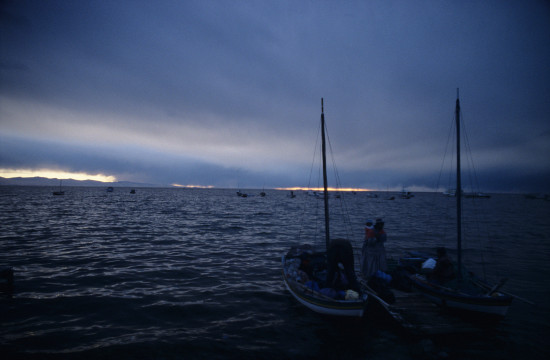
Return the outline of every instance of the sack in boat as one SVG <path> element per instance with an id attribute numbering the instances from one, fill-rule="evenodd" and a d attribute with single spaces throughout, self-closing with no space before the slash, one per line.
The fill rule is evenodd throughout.
<path id="1" fill-rule="evenodd" d="M 423 262 L 421 268 L 421 273 L 425 273 L 424 274 L 432 272 L 436 265 L 436 260 L 432 259 L 434 258 L 430 258 Z"/>
<path id="2" fill-rule="evenodd" d="M 339 291 L 335 289 L 331 288 L 322 288 L 319 292 L 324 295 L 333 299 L 339 300 L 345 298 L 346 294 L 344 291 Z"/>
<path id="3" fill-rule="evenodd" d="M 345 300 L 355 300 L 359 299 L 359 294 L 353 290 L 350 289 L 346 291 Z"/>

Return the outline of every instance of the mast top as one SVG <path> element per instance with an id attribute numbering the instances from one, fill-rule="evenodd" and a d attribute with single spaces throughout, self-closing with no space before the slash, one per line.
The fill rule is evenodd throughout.
<path id="1" fill-rule="evenodd" d="M 323 114 L 324 112 L 324 107 L 323 102 L 323 98 L 321 98 L 322 112 Z"/>

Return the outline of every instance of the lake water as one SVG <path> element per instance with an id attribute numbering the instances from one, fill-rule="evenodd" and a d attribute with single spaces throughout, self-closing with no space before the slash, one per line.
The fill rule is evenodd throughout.
<path id="1" fill-rule="evenodd" d="M 15 273 L 14 293 L 1 293 L 0 352 L 11 358 L 123 358 L 166 359 L 283 358 L 414 359 L 437 358 L 463 359 L 548 358 L 550 353 L 547 337 L 550 333 L 550 201 L 524 199 L 522 195 L 493 195 L 491 199 L 476 200 L 476 206 L 465 199 L 465 222 L 478 224 L 464 230 L 464 259 L 469 268 L 493 281 L 509 277 L 503 290 L 533 301 L 535 305 L 515 300 L 506 318 L 483 337 L 463 337 L 449 336 L 410 338 L 371 314 L 359 321 L 341 321 L 317 315 L 296 302 L 283 286 L 280 263 L 282 254 L 292 245 L 300 242 L 323 243 L 322 232 L 313 230 L 322 222 L 322 201 L 301 192 L 292 200 L 285 191 L 267 191 L 267 197 L 238 198 L 234 190 L 202 189 L 137 189 L 136 195 L 123 187 L 109 194 L 102 188 L 65 188 L 65 196 L 52 196 L 53 187 L 0 187 L 0 267 L 13 266 Z M 388 234 L 387 256 L 398 257 L 408 250 L 434 251 L 436 246 L 447 245 L 454 260 L 454 199 L 437 194 L 418 194 L 412 199 L 387 200 L 388 194 L 379 192 L 380 198 L 368 198 L 366 193 L 347 194 L 345 202 L 349 215 L 348 227 L 338 227 L 335 213 L 332 235 L 351 237 L 359 255 L 365 218 L 384 217 Z M 248 190 L 249 194 L 258 194 L 260 190 Z"/>

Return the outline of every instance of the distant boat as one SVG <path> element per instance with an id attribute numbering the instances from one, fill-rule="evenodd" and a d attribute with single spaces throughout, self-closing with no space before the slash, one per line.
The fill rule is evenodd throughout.
<path id="1" fill-rule="evenodd" d="M 392 195 L 386 198 L 388 200 L 395 200 L 395 196 Z M 386 196 L 389 195 L 389 186 L 387 191 L 386 189 Z"/>
<path id="2" fill-rule="evenodd" d="M 455 197 L 456 195 L 456 189 L 452 188 L 450 189 L 449 189 L 443 192 L 443 196 L 444 195 L 448 197 Z"/>
<path id="3" fill-rule="evenodd" d="M 367 192 L 367 197 L 370 198 L 378 198 L 378 195 L 374 193 L 369 192 L 368 194 Z"/>
<path id="4" fill-rule="evenodd" d="M 535 194 L 531 193 L 533 194 L 526 194 L 523 196 L 527 199 L 532 199 L 545 200 L 549 200 L 550 198 L 550 196 L 547 194 L 537 193 L 539 194 Z"/>
<path id="5" fill-rule="evenodd" d="M 53 191 L 53 195 L 64 195 L 65 193 L 66 192 L 62 191 L 62 180 L 60 180 L 59 189 L 58 191 Z"/>
<path id="6" fill-rule="evenodd" d="M 114 191 L 113 187 L 109 187 L 105 190 L 108 192 L 113 192 Z"/>
<path id="7" fill-rule="evenodd" d="M 306 194 L 310 196 L 322 198 L 322 194 L 320 194 L 317 192 L 316 191 L 308 190 Z"/>
<path id="8" fill-rule="evenodd" d="M 287 196 L 291 198 L 295 198 L 296 196 L 293 191 L 290 191 L 290 192 Z"/>
<path id="9" fill-rule="evenodd" d="M 401 191 L 400 197 L 403 199 L 409 199 L 415 196 L 410 192 L 406 191 L 403 187 L 402 193 Z"/>
<path id="10" fill-rule="evenodd" d="M 136 190 L 135 189 L 131 189 L 130 194 L 135 194 L 136 192 Z"/>
<path id="11" fill-rule="evenodd" d="M 505 283 L 506 279 L 504 279 L 498 284 L 494 286 L 489 285 L 474 276 L 473 273 L 464 271 L 462 263 L 462 196 L 456 196 L 457 238 L 457 252 L 458 256 L 457 263 L 456 279 L 441 284 L 431 280 L 419 272 L 409 276 L 413 285 L 428 298 L 435 303 L 449 308 L 458 309 L 467 311 L 500 317 L 504 317 L 513 299 L 510 295 L 498 291 Z M 457 96 L 455 113 L 456 121 L 457 150 L 456 153 L 457 158 L 456 181 L 456 185 L 457 193 L 462 193 L 461 176 L 460 145 L 460 106 L 457 89 Z"/>
<path id="12" fill-rule="evenodd" d="M 472 193 L 468 193 L 464 195 L 464 197 L 469 198 L 485 198 L 487 199 L 491 197 L 490 195 L 480 192 L 476 192 Z"/>
<path id="13" fill-rule="evenodd" d="M 312 196 L 318 199 L 324 199 L 324 195 L 323 192 L 310 190 L 305 193 L 309 196 Z M 341 194 L 340 193 L 336 193 L 334 194 L 330 194 L 326 195 L 329 197 L 336 198 L 338 199 L 341 198 Z"/>
<path id="14" fill-rule="evenodd" d="M 311 310 L 321 314 L 345 317 L 362 317 L 365 311 L 368 297 L 366 289 L 361 289 L 361 294 L 349 289 L 342 295 L 324 283 L 328 266 L 327 254 L 331 243 L 329 231 L 329 212 L 328 201 L 329 197 L 326 170 L 326 154 L 324 114 L 322 110 L 321 117 L 321 127 L 323 170 L 325 221 L 325 238 L 326 246 L 325 251 L 314 251 L 310 245 L 304 244 L 292 247 L 282 258 L 283 277 L 285 286 L 296 300 Z M 310 269 L 310 275 L 306 275 L 304 268 Z"/>
<path id="15" fill-rule="evenodd" d="M 490 198 L 491 196 L 487 194 L 480 192 L 464 193 L 464 191 L 461 191 L 461 192 L 465 198 Z M 443 196 L 444 195 L 448 197 L 456 197 L 456 189 L 448 189 L 447 191 L 443 192 Z"/>
<path id="16" fill-rule="evenodd" d="M 247 193 L 244 193 L 239 190 L 238 192 L 237 190 L 237 194 L 240 198 L 241 197 L 245 198 L 249 196 L 248 195 Z"/>

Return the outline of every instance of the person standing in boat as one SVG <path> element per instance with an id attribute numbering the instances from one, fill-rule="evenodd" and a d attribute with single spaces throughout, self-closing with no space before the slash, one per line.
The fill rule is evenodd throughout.
<path id="1" fill-rule="evenodd" d="M 385 272 L 387 271 L 386 253 L 384 244 L 387 240 L 387 236 L 384 230 L 384 222 L 380 217 L 375 223 L 371 220 L 367 220 L 365 226 L 365 238 L 362 249 L 361 267 L 361 271 L 364 277 L 367 279 L 374 275 L 379 270 Z"/>
<path id="2" fill-rule="evenodd" d="M 355 273 L 353 249 L 351 244 L 348 240 L 342 239 L 333 239 L 330 243 L 327 253 L 327 274 L 326 283 L 327 287 L 334 288 L 340 290 L 351 289 L 357 292 L 360 290 Z M 345 277 L 347 281 L 347 284 L 342 284 L 341 281 L 339 263 L 343 265 Z"/>
<path id="3" fill-rule="evenodd" d="M 429 280 L 438 284 L 442 285 L 449 281 L 454 279 L 455 275 L 454 266 L 447 254 L 446 248 L 440 246 L 437 250 L 437 256 L 438 258 L 435 266 L 432 272 L 428 276 Z"/>

